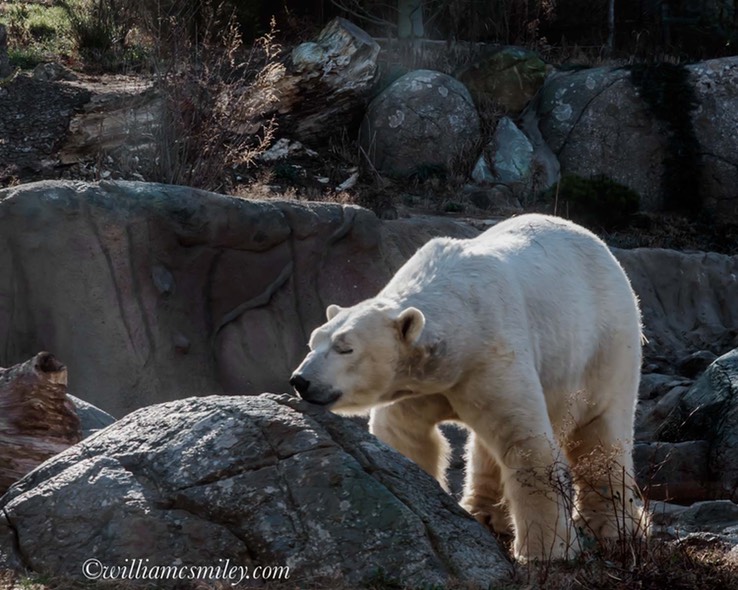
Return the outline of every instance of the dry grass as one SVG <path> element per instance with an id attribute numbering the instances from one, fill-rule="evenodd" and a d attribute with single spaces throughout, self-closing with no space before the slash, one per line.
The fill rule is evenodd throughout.
<path id="1" fill-rule="evenodd" d="M 649 589 L 690 590 L 738 589 L 738 563 L 726 547 L 695 547 L 685 542 L 667 542 L 652 540 L 627 545 L 625 552 L 618 544 L 602 547 L 582 553 L 577 560 L 570 563 L 550 563 L 534 566 L 517 566 L 514 582 L 511 588 L 543 588 L 553 590 L 583 589 L 600 590 L 645 590 Z"/>
<path id="2" fill-rule="evenodd" d="M 514 576 L 501 590 L 735 590 L 738 586 L 738 560 L 723 546 L 695 546 L 687 542 L 672 542 L 650 541 L 629 548 L 627 555 L 614 547 L 600 547 L 596 550 L 583 553 L 573 562 L 516 566 Z M 108 590 L 131 590 L 134 586 L 123 582 L 103 583 L 82 582 L 56 578 L 46 578 L 0 571 L 0 590 L 81 590 L 93 588 L 104 588 Z M 381 576 L 369 582 L 365 587 L 371 590 L 400 590 L 412 588 L 392 581 L 387 577 Z M 297 590 L 311 587 L 286 581 L 271 583 L 263 588 L 269 590 Z M 201 582 L 189 586 L 194 589 L 223 590 L 232 586 L 220 583 L 208 584 Z M 445 586 L 449 590 L 473 590 L 474 586 L 462 582 Z M 329 587 L 321 586 L 322 590 L 357 590 L 346 585 L 336 584 Z"/>
<path id="3" fill-rule="evenodd" d="M 203 39 L 197 47 L 187 46 L 168 50 L 173 57 L 167 64 L 167 70 L 159 72 L 159 85 L 166 98 L 166 117 L 158 133 L 157 181 L 192 186 L 209 190 L 228 191 L 233 187 L 232 173 L 235 168 L 251 165 L 259 154 L 266 150 L 274 137 L 276 126 L 273 120 L 264 120 L 262 116 L 276 100 L 274 81 L 282 75 L 283 67 L 278 58 L 282 48 L 275 42 L 274 22 L 271 31 L 258 40 L 248 53 L 244 51 L 241 36 L 234 18 L 227 19 L 225 29 L 221 28 L 222 18 L 214 11 L 206 23 Z M 186 35 L 176 36 L 176 30 L 173 38 L 187 39 Z"/>

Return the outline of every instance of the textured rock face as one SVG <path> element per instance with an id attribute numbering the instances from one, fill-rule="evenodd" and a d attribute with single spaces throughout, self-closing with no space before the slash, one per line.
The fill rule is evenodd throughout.
<path id="1" fill-rule="evenodd" d="M 651 210 L 661 207 L 661 186 L 662 162 L 666 141 L 659 123 L 652 116 L 630 81 L 630 72 L 624 69 L 594 68 L 568 73 L 558 73 L 550 77 L 542 89 L 538 109 L 541 133 L 560 161 L 562 174 L 575 174 L 586 177 L 602 174 L 637 191 L 641 196 L 642 208 Z"/>
<path id="2" fill-rule="evenodd" d="M 505 47 L 481 60 L 458 75 L 459 79 L 467 86 L 477 105 L 484 105 L 492 103 L 513 115 L 520 112 L 543 85 L 546 75 L 546 65 L 536 53 L 519 47 Z"/>
<path id="3" fill-rule="evenodd" d="M 561 72 L 548 78 L 542 90 L 537 110 L 542 134 L 560 161 L 563 173 L 576 174 L 586 177 L 602 174 L 637 191 L 641 196 L 642 209 L 657 210 L 662 206 L 661 184 L 664 159 L 667 155 L 668 128 L 654 117 L 632 83 L 630 70 L 618 68 L 595 68 L 571 72 Z M 735 187 L 738 180 L 738 63 L 738 57 L 729 57 L 686 66 L 690 73 L 690 82 L 696 91 L 698 106 L 692 117 L 694 132 L 699 142 L 703 168 L 702 191 L 706 205 L 720 214 L 738 218 Z"/>
<path id="4" fill-rule="evenodd" d="M 672 363 L 695 351 L 709 351 L 719 354 L 736 346 L 738 333 L 738 257 L 704 252 L 681 253 L 670 249 L 613 250 L 630 278 L 641 303 L 645 336 L 649 339 L 644 348 L 647 357 L 664 357 Z"/>
<path id="5" fill-rule="evenodd" d="M 354 206 L 248 201 L 181 187 L 139 183 L 104 183 L 52 182 L 30 184 L 0 191 L 0 366 L 23 361 L 40 350 L 51 350 L 66 362 L 70 377 L 69 389 L 79 397 L 117 416 L 147 404 L 206 393 L 252 393 L 289 390 L 287 379 L 301 359 L 309 332 L 324 320 L 324 309 L 330 302 L 348 306 L 376 293 L 415 249 L 434 235 L 471 236 L 477 231 L 448 219 L 440 223 L 417 219 L 380 223 L 372 213 Z"/>
<path id="6" fill-rule="evenodd" d="M 93 555 L 104 564 L 122 564 L 125 559 L 148 558 L 151 565 L 205 565 L 228 559 L 241 566 L 289 566 L 291 583 L 309 587 L 324 587 L 327 582 L 359 587 L 382 574 L 385 580 L 411 587 L 446 585 L 451 578 L 486 587 L 503 581 L 511 571 L 492 536 L 469 516 L 421 469 L 365 432 L 362 426 L 290 397 L 267 395 L 255 397 L 212 397 L 181 400 L 142 409 L 53 459 L 13 487 L 0 503 L 0 551 L 12 562 L 36 571 L 82 577 L 81 565 Z"/>
<path id="7" fill-rule="evenodd" d="M 470 157 L 466 153 L 479 139 L 480 127 L 478 115 L 469 92 L 462 83 L 448 75 L 429 70 L 416 70 L 406 74 L 394 82 L 371 102 L 361 126 L 360 143 L 373 165 L 380 173 L 399 178 L 426 173 L 430 170 L 450 171 L 454 162 Z"/>
<path id="8" fill-rule="evenodd" d="M 309 332 L 323 322 L 326 304 L 350 305 L 377 293 L 401 264 L 432 236 L 472 237 L 478 230 L 450 219 L 416 217 L 382 222 L 363 208 L 335 204 L 250 201 L 179 187 L 140 183 L 105 182 L 97 184 L 55 182 L 30 184 L 0 191 L 0 366 L 24 361 L 39 350 L 51 350 L 69 366 L 70 392 L 116 416 L 151 403 L 207 393 L 253 393 L 289 390 L 287 379 L 302 357 Z M 719 354 L 733 347 L 738 316 L 738 265 L 735 257 L 653 249 L 615 250 L 630 277 L 643 307 L 647 357 L 675 361 L 699 349 Z"/>
<path id="9" fill-rule="evenodd" d="M 727 215 L 734 220 L 738 220 L 738 142 L 738 57 L 711 60 L 689 66 L 699 103 L 693 117 L 693 123 L 696 136 L 702 147 L 702 158 L 705 203 L 721 215 Z"/>

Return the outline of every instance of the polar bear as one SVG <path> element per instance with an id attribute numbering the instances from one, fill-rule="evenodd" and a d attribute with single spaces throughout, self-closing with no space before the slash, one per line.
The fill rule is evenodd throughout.
<path id="1" fill-rule="evenodd" d="M 309 343 L 310 351 L 289 381 L 303 399 L 346 415 L 371 411 L 370 428 L 375 435 L 411 459 L 444 484 L 449 445 L 437 426 L 442 421 L 459 421 L 471 431 L 467 454 L 467 472 L 462 507 L 500 532 L 512 524 L 514 557 L 520 560 L 568 558 L 575 554 L 576 529 L 603 538 L 640 530 L 642 516 L 635 499 L 632 456 L 633 425 L 641 363 L 641 320 L 637 299 L 621 266 L 601 240 L 587 230 L 561 218 L 532 214 L 505 220 L 473 239 L 434 238 L 406 262 L 378 295 L 348 308 L 329 305 L 326 323 L 313 331 Z M 569 500 L 570 480 L 574 484 L 574 501 Z"/>

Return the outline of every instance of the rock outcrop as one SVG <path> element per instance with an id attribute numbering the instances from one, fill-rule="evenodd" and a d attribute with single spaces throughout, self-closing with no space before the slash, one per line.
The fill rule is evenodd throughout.
<path id="1" fill-rule="evenodd" d="M 309 333 L 323 321 L 326 304 L 350 305 L 375 294 L 416 249 L 433 236 L 471 237 L 480 231 L 455 219 L 415 217 L 382 222 L 361 207 L 290 201 L 250 201 L 182 187 L 127 182 L 41 182 L 0 191 L 0 366 L 19 363 L 41 350 L 51 350 L 69 366 L 70 392 L 116 416 L 149 404 L 204 393 L 255 394 L 266 390 L 288 391 L 287 377 L 302 358 Z M 668 365 L 699 349 L 719 354 L 734 347 L 738 310 L 738 261 L 730 256 L 651 249 L 614 250 L 629 275 L 643 306 L 647 358 Z"/>
<path id="2" fill-rule="evenodd" d="M 456 165 L 476 156 L 472 149 L 480 138 L 480 123 L 476 108 L 469 92 L 463 84 L 451 76 L 431 70 L 414 70 L 397 79 L 370 103 L 361 125 L 359 141 L 372 166 L 381 174 L 397 178 L 417 177 L 421 179 L 434 174 L 449 174 Z"/>
<path id="3" fill-rule="evenodd" d="M 252 393 L 288 390 L 287 378 L 302 357 L 310 330 L 323 321 L 325 307 L 330 303 L 349 305 L 377 292 L 395 271 L 421 244 L 434 235 L 471 236 L 477 231 L 454 220 L 431 221 L 423 218 L 383 222 L 361 207 L 289 201 L 251 201 L 180 187 L 128 182 L 38 182 L 0 191 L 0 365 L 17 364 L 40 350 L 51 350 L 66 361 L 70 377 L 69 389 L 79 397 L 117 416 L 151 403 L 206 393 Z"/>
<path id="4" fill-rule="evenodd" d="M 646 356 L 652 359 L 659 357 L 673 363 L 696 351 L 707 351 L 720 354 L 738 345 L 738 265 L 738 257 L 706 252 L 679 252 L 674 250 L 637 248 L 632 250 L 614 249 L 615 254 L 625 269 L 640 300 L 643 314 L 644 333 L 648 341 L 644 347 Z"/>
<path id="5" fill-rule="evenodd" d="M 14 486 L 0 501 L 0 551 L 7 563 L 49 574 L 83 578 L 82 564 L 92 557 L 109 566 L 146 558 L 148 566 L 199 566 L 227 560 L 240 566 L 289 566 L 289 582 L 296 587 L 362 587 L 381 576 L 386 583 L 411 587 L 444 587 L 452 580 L 480 588 L 504 582 L 512 571 L 493 537 L 457 505 L 428 474 L 351 421 L 291 397 L 265 394 L 253 397 L 214 397 L 186 399 L 145 408 L 130 414 L 105 431 L 57 456 Z"/>

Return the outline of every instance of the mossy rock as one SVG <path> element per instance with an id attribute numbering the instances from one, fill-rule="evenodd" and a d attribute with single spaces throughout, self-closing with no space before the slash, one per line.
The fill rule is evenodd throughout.
<path id="1" fill-rule="evenodd" d="M 556 208 L 555 212 L 591 227 L 609 230 L 627 225 L 640 206 L 640 195 L 630 188 L 602 175 L 586 178 L 576 175 L 564 175 L 560 182 L 545 193 L 545 201 Z"/>

